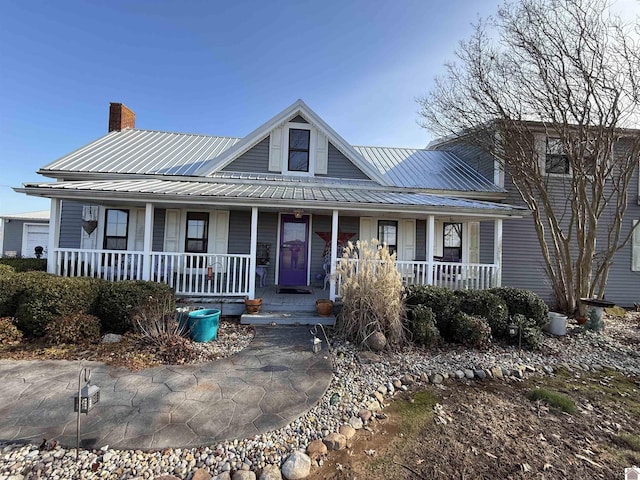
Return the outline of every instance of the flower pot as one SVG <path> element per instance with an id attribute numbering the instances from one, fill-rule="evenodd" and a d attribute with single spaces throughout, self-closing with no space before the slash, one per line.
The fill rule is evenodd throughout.
<path id="1" fill-rule="evenodd" d="M 326 299 L 316 299 L 316 306 L 317 312 L 320 317 L 328 317 L 332 315 L 333 311 L 333 301 Z"/>
<path id="2" fill-rule="evenodd" d="M 217 309 L 204 309 L 194 311 L 188 314 L 188 322 L 187 324 L 191 339 L 196 342 L 200 342 L 205 343 L 217 338 L 217 333 L 221 311 Z"/>
<path id="3" fill-rule="evenodd" d="M 247 296 L 245 299 L 245 303 L 246 309 L 248 314 L 258 314 L 260 311 L 262 303 L 262 298 L 250 299 Z"/>

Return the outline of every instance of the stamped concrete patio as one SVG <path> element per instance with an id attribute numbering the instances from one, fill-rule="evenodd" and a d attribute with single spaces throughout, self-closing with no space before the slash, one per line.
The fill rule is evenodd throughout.
<path id="1" fill-rule="evenodd" d="M 77 391 L 79 370 L 83 366 L 91 368 L 91 383 L 100 387 L 100 403 L 86 415 L 82 414 L 81 445 L 86 448 L 98 448 L 105 445 L 121 449 L 149 449 L 209 445 L 226 439 L 245 438 L 284 426 L 315 405 L 328 387 L 332 374 L 331 365 L 325 351 L 314 355 L 311 351 L 311 335 L 307 327 L 256 327 L 256 335 L 250 346 L 234 356 L 200 365 L 164 366 L 133 372 L 123 369 L 115 369 L 98 362 L 46 361 L 0 361 L 0 442 L 17 441 L 40 443 L 43 439 L 56 439 L 64 446 L 76 446 L 76 415 L 73 411 L 73 393 Z"/>

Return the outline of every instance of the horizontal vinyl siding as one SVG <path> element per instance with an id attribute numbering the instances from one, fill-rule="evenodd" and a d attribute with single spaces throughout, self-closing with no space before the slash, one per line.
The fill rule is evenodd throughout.
<path id="1" fill-rule="evenodd" d="M 154 210 L 154 216 L 152 236 L 152 251 L 163 251 L 164 247 L 164 231 L 165 225 L 166 209 L 158 208 Z"/>
<path id="2" fill-rule="evenodd" d="M 62 201 L 61 210 L 59 244 L 59 248 L 80 248 L 81 244 L 81 232 L 83 204 L 69 201 Z M 98 248 L 101 248 L 101 243 Z"/>
<path id="3" fill-rule="evenodd" d="M 491 221 L 482 221 L 480 224 L 479 259 L 480 263 L 491 264 L 494 262 L 494 232 L 495 222 Z"/>
<path id="4" fill-rule="evenodd" d="M 365 174 L 348 159 L 335 147 L 329 142 L 328 153 L 328 163 L 327 176 L 337 178 L 360 179 L 369 179 L 369 177 Z"/>
<path id="5" fill-rule="evenodd" d="M 221 170 L 223 171 L 244 172 L 261 173 L 269 173 L 268 167 L 269 157 L 269 135 L 267 137 Z"/>

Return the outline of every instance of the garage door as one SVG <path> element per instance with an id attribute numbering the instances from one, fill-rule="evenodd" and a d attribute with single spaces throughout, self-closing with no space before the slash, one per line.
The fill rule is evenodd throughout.
<path id="1" fill-rule="evenodd" d="M 49 229 L 48 225 L 30 224 L 25 224 L 23 231 L 23 240 L 22 257 L 35 257 L 35 247 L 40 246 L 44 248 L 44 252 L 43 257 L 46 258 L 48 242 Z"/>

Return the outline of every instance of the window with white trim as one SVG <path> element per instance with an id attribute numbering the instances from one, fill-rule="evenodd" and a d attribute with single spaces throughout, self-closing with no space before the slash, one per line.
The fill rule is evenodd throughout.
<path id="1" fill-rule="evenodd" d="M 304 129 L 289 128 L 288 171 L 303 172 L 309 172 L 310 148 L 310 130 Z"/>
<path id="2" fill-rule="evenodd" d="M 109 250 L 127 250 L 128 227 L 129 211 L 121 209 L 107 209 L 105 213 L 104 249 Z"/>
<path id="3" fill-rule="evenodd" d="M 561 139 L 557 138 L 547 138 L 545 162 L 545 173 L 550 174 L 568 175 L 570 172 L 570 164 L 569 159 Z"/>
<path id="4" fill-rule="evenodd" d="M 462 223 L 443 223 L 443 260 L 450 262 L 462 262 Z"/>
<path id="5" fill-rule="evenodd" d="M 185 252 L 196 253 L 207 253 L 208 249 L 209 212 L 187 212 L 187 220 L 185 246 Z"/>
<path id="6" fill-rule="evenodd" d="M 391 220 L 378 220 L 378 239 L 380 244 L 386 244 L 388 248 L 390 254 L 396 253 L 398 248 L 398 222 Z"/>

